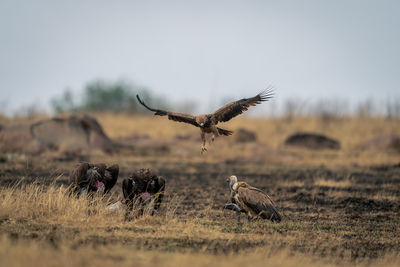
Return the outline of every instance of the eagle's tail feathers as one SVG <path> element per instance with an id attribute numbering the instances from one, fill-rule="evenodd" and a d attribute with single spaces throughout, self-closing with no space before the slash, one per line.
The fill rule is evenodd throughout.
<path id="1" fill-rule="evenodd" d="M 233 134 L 233 131 L 228 130 L 217 127 L 218 132 L 221 136 L 222 135 L 228 136 Z"/>

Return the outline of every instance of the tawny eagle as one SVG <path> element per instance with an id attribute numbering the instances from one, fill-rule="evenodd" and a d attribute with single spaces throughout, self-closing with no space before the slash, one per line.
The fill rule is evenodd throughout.
<path id="1" fill-rule="evenodd" d="M 136 96 L 140 104 L 149 110 L 156 113 L 153 115 L 168 116 L 168 119 L 180 122 L 188 123 L 200 128 L 201 132 L 202 145 L 201 150 L 202 154 L 206 149 L 206 142 L 205 133 L 211 133 L 212 135 L 211 140 L 213 141 L 216 136 L 223 135 L 228 136 L 232 134 L 232 131 L 223 129 L 216 126 L 219 122 L 226 122 L 248 110 L 249 106 L 254 106 L 268 100 L 273 97 L 273 92 L 272 88 L 268 88 L 268 89 L 250 98 L 244 98 L 240 100 L 229 103 L 219 109 L 213 113 L 200 115 L 196 116 L 188 114 L 172 112 L 158 109 L 155 109 L 148 106 L 142 101 L 138 95 Z"/>
<path id="2" fill-rule="evenodd" d="M 266 193 L 259 189 L 251 186 L 244 182 L 238 182 L 237 177 L 235 176 L 231 176 L 227 179 L 231 192 L 231 203 L 223 207 L 223 209 L 228 209 L 236 211 L 236 215 L 238 219 L 238 222 L 240 222 L 240 212 L 247 213 L 249 222 L 253 217 L 260 217 L 264 219 L 268 219 L 279 222 L 281 221 L 281 216 L 277 209 L 275 204 L 272 200 Z"/>

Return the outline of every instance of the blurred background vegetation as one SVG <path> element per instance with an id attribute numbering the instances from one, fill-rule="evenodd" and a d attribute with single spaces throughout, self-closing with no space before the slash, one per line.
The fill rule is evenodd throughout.
<path id="1" fill-rule="evenodd" d="M 71 89 L 67 88 L 61 96 L 54 97 L 51 101 L 51 105 L 53 112 L 58 113 L 84 111 L 92 111 L 119 112 L 136 113 L 145 112 L 136 99 L 136 94 L 138 94 L 150 105 L 165 109 L 168 105 L 168 102 L 163 98 L 151 95 L 151 93 L 149 89 L 145 87 L 140 87 L 133 83 L 120 80 L 119 81 L 111 82 L 99 79 L 89 82 L 83 89 L 82 96 L 74 95 Z"/>
<path id="2" fill-rule="evenodd" d="M 94 112 L 109 112 L 140 113 L 149 114 L 147 110 L 140 106 L 136 98 L 137 93 L 144 99 L 147 104 L 153 107 L 163 109 L 171 109 L 178 112 L 196 113 L 198 107 L 194 101 L 172 102 L 166 97 L 153 95 L 150 89 L 145 86 L 139 86 L 133 82 L 123 80 L 107 81 L 101 79 L 97 79 L 88 83 L 79 94 L 74 94 L 72 90 L 68 88 L 59 96 L 52 98 L 51 103 L 52 111 L 57 114 L 61 113 L 85 111 Z M 387 118 L 400 118 L 400 99 L 389 99 L 385 102 L 378 102 L 373 99 L 367 99 L 359 101 L 357 105 L 350 105 L 347 100 L 342 98 L 309 100 L 294 98 L 289 98 L 278 105 L 275 101 L 269 104 L 267 112 L 264 116 L 273 117 L 278 117 L 282 116 L 290 119 L 299 116 L 307 117 L 312 116 L 321 117 L 326 119 L 345 116 L 359 116 L 363 117 L 374 116 L 383 116 Z M 39 109 L 33 105 L 31 108 L 26 108 L 25 113 L 31 113 Z M 236 99 L 225 100 L 218 104 L 222 105 Z"/>

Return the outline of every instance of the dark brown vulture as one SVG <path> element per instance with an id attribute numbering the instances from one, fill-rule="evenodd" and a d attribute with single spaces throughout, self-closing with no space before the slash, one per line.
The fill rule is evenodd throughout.
<path id="1" fill-rule="evenodd" d="M 70 185 L 73 193 L 79 195 L 84 193 L 91 194 L 98 192 L 99 193 L 104 194 L 109 192 L 115 184 L 118 178 L 119 170 L 119 166 L 116 164 L 108 167 L 103 163 L 92 164 L 85 162 L 80 164 L 70 173 Z"/>
<path id="2" fill-rule="evenodd" d="M 157 175 L 149 169 L 139 169 L 128 178 L 123 180 L 122 187 L 123 193 L 127 207 L 128 207 L 127 211 L 126 218 L 128 218 L 130 212 L 136 207 L 135 215 L 139 216 L 143 214 L 144 208 L 146 205 L 154 203 L 154 207 L 151 210 L 151 215 L 153 215 L 155 210 L 158 210 L 163 199 L 165 190 L 165 179 Z"/>
<path id="3" fill-rule="evenodd" d="M 259 189 L 251 186 L 244 182 L 238 182 L 236 176 L 231 176 L 227 179 L 231 192 L 231 203 L 223 207 L 223 209 L 228 209 L 236 211 L 236 215 L 238 219 L 238 222 L 240 222 L 240 212 L 247 213 L 249 222 L 253 217 L 260 217 L 263 219 L 268 219 L 274 221 L 280 222 L 282 218 L 276 207 L 275 203 L 272 200 L 266 193 Z"/>
<path id="4" fill-rule="evenodd" d="M 168 119 L 175 121 L 191 124 L 200 128 L 202 142 L 201 153 L 207 150 L 206 147 L 206 142 L 205 133 L 211 133 L 212 135 L 211 140 L 214 141 L 214 138 L 220 135 L 228 136 L 232 134 L 232 131 L 223 129 L 215 126 L 220 122 L 226 122 L 248 110 L 249 106 L 254 106 L 268 100 L 273 97 L 273 92 L 272 88 L 269 88 L 264 91 L 251 98 L 244 98 L 240 100 L 229 103 L 219 109 L 213 113 L 196 116 L 188 114 L 179 113 L 156 109 L 149 107 L 142 101 L 138 95 L 136 96 L 140 104 L 149 110 L 156 113 L 153 115 L 168 116 Z"/>

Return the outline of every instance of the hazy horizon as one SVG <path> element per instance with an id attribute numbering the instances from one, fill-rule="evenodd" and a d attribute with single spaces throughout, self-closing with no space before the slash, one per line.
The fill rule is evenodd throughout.
<path id="1" fill-rule="evenodd" d="M 72 1 L 64 2 L 42 1 L 1 1 L 0 6 L 0 103 L 6 112 L 14 111 L 25 105 L 38 104 L 49 110 L 49 99 L 60 95 L 68 87 L 77 95 L 88 82 L 98 79 L 113 81 L 124 79 L 149 88 L 156 95 L 178 103 L 187 100 L 198 102 L 199 112 L 207 112 L 219 106 L 224 99 L 233 99 L 252 96 L 270 85 L 275 87 L 275 102 L 281 104 L 288 99 L 298 99 L 311 102 L 321 99 L 339 99 L 354 105 L 367 99 L 374 99 L 379 103 L 400 97 L 400 16 L 400 3 L 396 1 L 343 1 L 330 2 L 322 1 L 153 1 Z M 259 110 L 268 110 L 268 106 Z"/>

